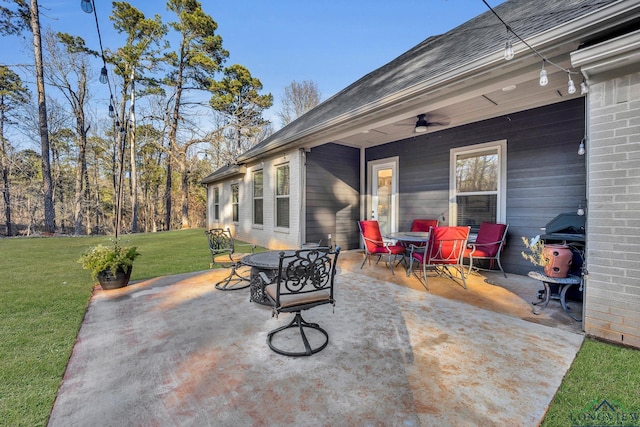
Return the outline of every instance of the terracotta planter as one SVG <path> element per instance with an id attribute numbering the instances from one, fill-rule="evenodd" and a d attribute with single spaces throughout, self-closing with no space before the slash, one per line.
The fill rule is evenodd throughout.
<path id="1" fill-rule="evenodd" d="M 543 249 L 543 254 L 548 263 L 544 267 L 544 272 L 547 277 L 566 278 L 571 267 L 573 256 L 573 252 L 568 246 L 562 245 L 553 245 L 545 245 Z"/>
<path id="2" fill-rule="evenodd" d="M 127 286 L 128 282 L 129 282 L 132 269 L 130 266 L 126 271 L 124 269 L 120 268 L 117 270 L 115 275 L 109 270 L 104 271 L 98 274 L 97 278 L 103 290 L 108 290 L 121 288 Z"/>

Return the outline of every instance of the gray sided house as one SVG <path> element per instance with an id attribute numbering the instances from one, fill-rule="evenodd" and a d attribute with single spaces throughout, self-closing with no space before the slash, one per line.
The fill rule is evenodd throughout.
<path id="1" fill-rule="evenodd" d="M 413 218 L 438 218 L 442 224 L 478 226 L 484 219 L 510 224 L 503 265 L 508 273 L 526 274 L 533 266 L 522 257 L 522 239 L 545 233 L 540 229 L 559 214 L 574 214 L 580 205 L 584 210 L 587 274 L 584 295 L 584 329 L 587 334 L 640 348 L 640 0 L 583 0 L 549 1 L 509 0 L 494 9 L 511 30 L 489 11 L 442 35 L 431 37 L 382 67 L 365 76 L 240 156 L 236 164 L 222 168 L 203 180 L 208 188 L 208 227 L 230 227 L 237 238 L 275 249 L 297 247 L 306 242 L 323 241 L 349 250 L 360 246 L 356 220 L 376 217 L 385 231 L 407 230 Z M 502 55 L 507 38 L 514 44 L 515 57 L 507 62 Z M 542 87 L 539 83 L 542 68 L 547 72 L 548 84 Z M 577 90 L 570 91 L 569 79 Z"/>

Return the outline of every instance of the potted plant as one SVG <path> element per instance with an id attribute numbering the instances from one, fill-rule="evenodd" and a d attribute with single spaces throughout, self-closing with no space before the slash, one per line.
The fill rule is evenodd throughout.
<path id="1" fill-rule="evenodd" d="M 544 243 L 540 240 L 540 236 L 536 236 L 530 240 L 523 236 L 521 238 L 528 252 L 522 251 L 521 254 L 524 259 L 528 261 L 537 266 L 543 267 L 546 266 L 548 261 L 545 256 L 544 251 Z"/>
<path id="2" fill-rule="evenodd" d="M 91 272 L 92 278 L 98 280 L 103 289 L 114 289 L 126 286 L 128 284 L 132 270 L 133 262 L 140 254 L 135 246 L 131 247 L 121 246 L 117 240 L 113 246 L 105 246 L 100 244 L 91 248 L 84 253 L 78 261 L 83 268 Z"/>
<path id="3" fill-rule="evenodd" d="M 529 253 L 522 251 L 521 254 L 525 259 L 537 266 L 543 266 L 544 274 L 549 277 L 563 278 L 567 276 L 572 263 L 573 253 L 571 249 L 565 245 L 545 245 L 540 239 L 539 235 L 530 240 L 522 236 L 522 240 Z"/>

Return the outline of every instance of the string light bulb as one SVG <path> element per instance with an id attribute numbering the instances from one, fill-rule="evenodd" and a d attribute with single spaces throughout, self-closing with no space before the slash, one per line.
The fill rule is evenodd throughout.
<path id="1" fill-rule="evenodd" d="M 570 72 L 568 72 L 568 92 L 569 94 L 573 94 L 576 92 L 576 88 L 574 83 L 571 77 Z"/>
<path id="2" fill-rule="evenodd" d="M 93 5 L 91 0 L 81 0 L 81 7 L 84 12 L 89 14 L 93 13 L 94 10 Z"/>
<path id="3" fill-rule="evenodd" d="M 107 70 L 106 66 L 103 66 L 101 70 L 99 79 L 100 83 L 105 84 L 109 83 L 108 82 L 108 77 Z"/>
<path id="4" fill-rule="evenodd" d="M 539 85 L 542 86 L 546 86 L 548 83 L 548 77 L 547 72 L 545 68 L 545 61 L 543 59 L 542 68 L 540 72 Z"/>
<path id="5" fill-rule="evenodd" d="M 580 216 L 584 216 L 585 212 L 584 210 L 584 206 L 582 202 L 581 201 L 578 205 L 578 208 L 576 213 Z"/>
<path id="6" fill-rule="evenodd" d="M 510 27 L 508 26 L 506 27 L 507 33 L 507 41 L 505 42 L 504 59 L 508 61 L 514 58 L 515 53 L 513 47 L 510 37 Z"/>
<path id="7" fill-rule="evenodd" d="M 110 104 L 108 110 L 108 114 L 110 118 L 114 118 L 115 117 L 115 113 L 114 108 L 112 104 Z"/>
<path id="8" fill-rule="evenodd" d="M 504 59 L 508 61 L 514 58 L 515 55 L 513 47 L 510 39 L 508 39 L 505 44 Z"/>
<path id="9" fill-rule="evenodd" d="M 580 85 L 581 89 L 581 95 L 585 95 L 589 92 L 589 88 L 585 80 L 583 80 Z"/>
<path id="10" fill-rule="evenodd" d="M 583 138 L 580 143 L 579 146 L 578 151 L 578 155 L 582 156 L 583 155 L 585 154 L 585 138 Z"/>

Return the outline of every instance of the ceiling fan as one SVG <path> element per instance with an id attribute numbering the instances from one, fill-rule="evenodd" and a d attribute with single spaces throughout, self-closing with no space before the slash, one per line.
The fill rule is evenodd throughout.
<path id="1" fill-rule="evenodd" d="M 426 114 L 419 114 L 417 117 L 417 121 L 415 125 L 414 131 L 417 133 L 422 133 L 427 131 L 428 127 L 433 126 L 447 126 L 450 122 L 429 122 L 426 118 Z"/>

